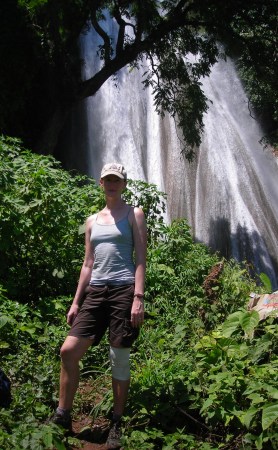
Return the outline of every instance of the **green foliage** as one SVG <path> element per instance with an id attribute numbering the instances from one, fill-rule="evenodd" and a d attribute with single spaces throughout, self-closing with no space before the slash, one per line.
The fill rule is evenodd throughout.
<path id="1" fill-rule="evenodd" d="M 1 137 L 0 142 L 1 163 L 0 168 L 0 223 L 0 281 L 13 299 L 30 301 L 49 296 L 67 295 L 73 292 L 76 286 L 84 255 L 84 225 L 86 217 L 102 208 L 104 204 L 103 193 L 92 178 L 79 175 L 74 176 L 61 169 L 60 165 L 53 157 L 37 155 L 21 148 L 20 143 L 15 139 Z M 145 210 L 151 238 L 158 233 L 156 229 L 162 221 L 162 214 L 165 210 L 164 194 L 157 191 L 156 187 L 139 181 L 130 181 L 124 197 L 133 204 L 141 206 Z"/>
<path id="2" fill-rule="evenodd" d="M 163 295 L 164 292 L 169 292 L 169 288 L 183 299 L 188 295 L 189 289 L 191 296 L 199 291 L 199 286 L 202 282 L 209 268 L 216 262 L 216 258 L 210 255 L 207 248 L 203 245 L 199 244 L 194 244 L 189 226 L 185 220 L 178 220 L 167 226 L 165 225 L 160 227 L 160 238 L 152 242 L 149 249 L 149 258 L 150 262 L 147 268 L 147 288 L 151 295 Z M 153 277 L 154 274 L 157 278 L 157 274 L 159 274 L 159 280 Z"/>
<path id="3" fill-rule="evenodd" d="M 96 211 L 103 203 L 103 198 L 96 185 L 94 180 L 83 176 L 72 176 L 61 169 L 59 163 L 49 156 L 43 157 L 21 149 L 18 141 L 14 140 L 1 138 L 0 145 L 1 157 L 0 178 L 1 188 L 0 199 L 1 203 L 0 212 L 1 221 L 0 230 L 0 281 L 4 284 L 11 296 L 19 300 L 26 299 L 37 299 L 43 296 L 66 294 L 72 292 L 76 285 L 83 258 L 84 248 L 84 236 L 79 232 L 79 228 L 84 222 L 87 216 Z"/>
<path id="4" fill-rule="evenodd" d="M 271 293 L 272 291 L 272 285 L 271 281 L 268 276 L 264 273 L 260 273 L 259 277 L 261 282 L 264 287 L 264 288 L 267 293 Z"/>
<path id="5" fill-rule="evenodd" d="M 14 429 L 12 434 L 7 433 L 0 429 L 0 445 L 7 450 L 29 450 L 33 449 L 40 450 L 46 449 L 47 450 L 66 450 L 66 445 L 63 441 L 63 433 L 57 428 L 39 424 L 33 417 L 27 417 L 26 423 L 20 422 L 18 427 Z"/>
<path id="6" fill-rule="evenodd" d="M 123 194 L 123 198 L 125 199 L 127 203 L 140 207 L 143 209 L 145 215 L 148 228 L 148 241 L 150 242 L 158 237 L 160 233 L 160 228 L 163 223 L 163 214 L 166 210 L 166 194 L 157 190 L 157 187 L 153 184 L 149 184 L 143 181 L 139 180 L 128 180 L 128 187 Z"/>
<path id="7" fill-rule="evenodd" d="M 272 316 L 261 322 L 256 311 L 246 311 L 249 293 L 258 290 L 246 270 L 233 261 L 221 261 L 223 269 L 212 285 L 212 297 L 206 295 L 205 282 L 210 279 L 211 269 L 220 263 L 217 255 L 213 254 L 203 245 L 194 243 L 186 220 L 178 220 L 168 225 L 163 224 L 163 195 L 152 185 L 138 181 L 130 182 L 125 194 L 126 200 L 142 207 L 147 215 L 149 234 L 146 286 L 146 320 L 131 353 L 132 383 L 125 418 L 124 447 L 128 450 L 139 449 L 229 450 L 233 449 L 264 450 L 278 447 L 278 397 L 277 320 Z M 1 223 L 0 232 L 1 264 L 5 264 L 5 272 L 1 271 L 0 298 L 0 333 L 1 367 L 11 379 L 13 400 L 9 409 L 0 409 L 0 447 L 5 449 L 58 450 L 74 448 L 78 445 L 75 439 L 65 437 L 60 428 L 46 421 L 57 403 L 60 364 L 59 349 L 68 331 L 65 318 L 76 283 L 76 277 L 83 258 L 84 236 L 81 231 L 85 217 L 103 204 L 103 195 L 92 179 L 65 174 L 53 158 L 34 155 L 22 149 L 16 140 L 1 138 Z M 99 347 L 90 349 L 81 362 L 81 385 L 76 397 L 73 413 L 75 419 L 85 414 L 93 419 L 107 415 L 112 406 L 108 352 L 108 342 L 104 339 Z M 267 278 L 261 277 L 266 287 Z M 74 258 L 76 268 L 72 268 Z M 63 270 L 63 278 L 58 277 Z"/>
<path id="8" fill-rule="evenodd" d="M 235 29 L 243 39 L 243 43 L 237 63 L 240 74 L 243 80 L 248 93 L 251 107 L 255 110 L 254 114 L 258 117 L 264 126 L 266 132 L 263 141 L 277 147 L 278 143 L 278 136 L 277 132 L 278 118 L 277 76 L 278 78 L 277 66 L 274 49 L 277 47 L 277 35 L 276 31 L 277 21 L 277 2 L 269 2 L 267 8 L 262 2 L 261 9 L 262 18 L 267 18 L 268 24 L 267 26 L 260 21 L 251 29 L 240 21 L 235 21 L 234 26 Z M 249 16 L 252 18 L 253 12 L 252 7 L 249 12 Z"/>
<path id="9" fill-rule="evenodd" d="M 10 300 L 4 295 L 4 291 L 1 287 L 0 296 L 0 345 L 2 357 L 1 366 L 9 376 L 12 383 L 12 395 L 13 399 L 11 412 L 0 408 L 0 418 L 2 426 L 0 433 L 0 446 L 6 449 L 65 449 L 63 434 L 58 428 L 47 425 L 41 422 L 51 411 L 53 403 L 57 398 L 54 394 L 53 386 L 56 385 L 59 372 L 59 346 L 65 335 L 65 325 L 62 320 L 64 319 L 66 302 L 59 300 L 48 300 L 48 307 L 44 308 L 41 304 L 35 309 L 23 304 Z"/>
<path id="10" fill-rule="evenodd" d="M 197 364 L 192 378 L 193 384 L 189 377 L 190 397 L 208 424 L 224 423 L 232 434 L 240 427 L 246 433 L 243 439 L 246 443 L 254 443 L 258 449 L 269 448 L 267 445 L 277 445 L 277 419 L 278 415 L 277 388 L 278 379 L 277 374 L 278 361 L 277 356 L 277 325 L 272 318 L 260 324 L 257 312 L 248 312 L 241 310 L 229 316 L 225 322 L 215 331 L 209 335 L 204 336 L 195 347 Z M 264 443 L 268 443 L 264 448 Z"/>

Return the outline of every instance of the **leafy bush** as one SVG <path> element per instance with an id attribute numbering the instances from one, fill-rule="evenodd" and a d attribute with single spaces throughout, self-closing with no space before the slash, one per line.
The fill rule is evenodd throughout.
<path id="1" fill-rule="evenodd" d="M 278 327 L 272 317 L 260 324 L 258 312 L 254 311 L 238 310 L 232 314 L 211 334 L 203 337 L 195 347 L 196 367 L 194 372 L 188 377 L 189 397 L 192 402 L 191 407 L 196 408 L 209 424 L 220 431 L 225 425 L 227 435 L 233 436 L 238 433 L 248 449 L 255 443 L 257 449 L 268 448 L 275 448 L 278 443 L 278 429 L 277 425 L 278 411 L 278 397 L 277 393 L 278 377 L 277 373 L 278 363 L 277 353 L 278 345 Z"/>
<path id="2" fill-rule="evenodd" d="M 202 283 L 210 268 L 217 260 L 216 256 L 210 254 L 207 247 L 201 244 L 194 244 L 190 228 L 185 220 L 178 220 L 167 226 L 160 227 L 160 238 L 153 241 L 149 247 L 147 273 L 147 294 L 151 296 L 163 296 L 166 292 L 167 298 L 171 292 L 175 305 L 179 297 L 181 302 L 185 302 L 188 297 L 199 294 L 203 295 L 203 291 L 201 287 Z"/>
<path id="3" fill-rule="evenodd" d="M 149 235 L 146 284 L 146 320 L 131 354 L 132 372 L 131 390 L 126 412 L 124 446 L 126 450 L 138 449 L 173 450 L 243 449 L 247 450 L 276 448 L 278 443 L 277 368 L 277 322 L 272 318 L 260 323 L 257 313 L 246 311 L 245 306 L 250 292 L 257 289 L 246 270 L 234 262 L 221 260 L 203 245 L 194 243 L 186 220 L 178 220 L 169 225 L 163 223 L 164 196 L 152 185 L 137 181 L 131 183 L 125 193 L 127 201 L 142 206 L 147 216 Z M 59 349 L 67 333 L 65 317 L 75 287 L 84 251 L 83 224 L 85 217 L 103 205 L 103 195 L 93 180 L 64 172 L 53 158 L 34 155 L 22 149 L 17 141 L 1 138 L 2 159 L 0 165 L 1 180 L 0 233 L 0 331 L 1 365 L 11 380 L 13 400 L 9 410 L 0 409 L 0 447 L 5 449 L 62 450 L 79 447 L 75 439 L 66 439 L 59 427 L 45 422 L 57 403 L 60 364 Z M 91 348 L 81 363 L 81 387 L 77 394 L 73 412 L 76 419 L 82 413 L 93 418 L 106 415 L 112 406 L 112 397 L 107 342 L 105 338 L 98 348 Z M 221 265 L 217 278 L 211 280 L 212 269 Z M 83 384 L 92 390 L 82 389 Z"/>
<path id="4" fill-rule="evenodd" d="M 102 199 L 94 181 L 82 176 L 72 176 L 61 169 L 59 163 L 52 158 L 33 154 L 20 148 L 18 141 L 2 138 L 0 142 L 1 154 L 0 178 L 1 182 L 0 200 L 1 204 L 0 211 L 1 224 L 0 231 L 0 279 L 7 289 L 10 296 L 18 300 L 37 299 L 43 296 L 65 294 L 72 292 L 77 282 L 84 251 L 84 238 L 79 232 L 78 226 L 84 223 L 86 216 L 90 214 L 101 205 Z"/>

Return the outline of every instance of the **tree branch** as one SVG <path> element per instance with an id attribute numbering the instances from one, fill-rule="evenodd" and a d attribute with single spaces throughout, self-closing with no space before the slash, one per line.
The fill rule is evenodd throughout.
<path id="1" fill-rule="evenodd" d="M 136 59 L 140 54 L 153 48 L 154 44 L 159 42 L 171 32 L 176 30 L 181 27 L 186 26 L 191 26 L 198 27 L 204 25 L 204 22 L 199 21 L 189 20 L 178 10 L 176 15 L 173 14 L 169 17 L 162 18 L 160 23 L 155 30 L 148 35 L 145 40 L 135 41 L 131 44 L 127 45 L 120 53 L 116 55 L 114 59 L 108 61 L 102 69 L 91 78 L 82 82 L 77 93 L 77 100 L 83 99 L 89 96 L 94 95 L 109 77 L 122 68 Z"/>
<path id="2" fill-rule="evenodd" d="M 125 29 L 127 24 L 126 23 L 122 17 L 118 5 L 115 4 L 114 11 L 114 16 L 119 26 L 118 37 L 116 45 L 116 55 L 118 55 L 123 51 L 124 43 Z"/>
<path id="3" fill-rule="evenodd" d="M 111 45 L 110 38 L 107 34 L 101 27 L 98 22 L 96 16 L 96 11 L 94 10 L 91 15 L 91 19 L 93 27 L 103 40 L 104 42 L 104 47 L 103 45 L 104 51 L 104 57 L 105 65 L 109 63 L 111 59 Z"/>
<path id="4" fill-rule="evenodd" d="M 207 429 L 208 430 L 210 430 L 210 428 L 208 427 L 203 423 L 199 421 L 192 416 L 183 409 L 176 405 L 175 404 L 176 409 L 187 417 L 189 418 L 196 423 L 201 426 Z"/>

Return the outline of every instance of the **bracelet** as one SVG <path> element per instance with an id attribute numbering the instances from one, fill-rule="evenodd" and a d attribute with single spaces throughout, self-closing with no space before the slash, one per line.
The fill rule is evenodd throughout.
<path id="1" fill-rule="evenodd" d="M 137 297 L 143 299 L 144 298 L 144 294 L 137 293 L 133 295 L 135 296 L 133 297 Z"/>

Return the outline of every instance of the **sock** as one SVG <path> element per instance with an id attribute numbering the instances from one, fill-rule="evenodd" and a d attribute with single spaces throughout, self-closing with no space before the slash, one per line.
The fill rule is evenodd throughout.
<path id="1" fill-rule="evenodd" d="M 72 412 L 68 409 L 65 409 L 58 406 L 56 410 L 57 413 L 62 416 L 66 418 L 66 417 L 70 417 L 70 412 Z"/>
<path id="2" fill-rule="evenodd" d="M 113 422 L 119 422 L 120 421 L 122 416 L 117 414 L 113 413 L 113 417 L 112 418 Z"/>

